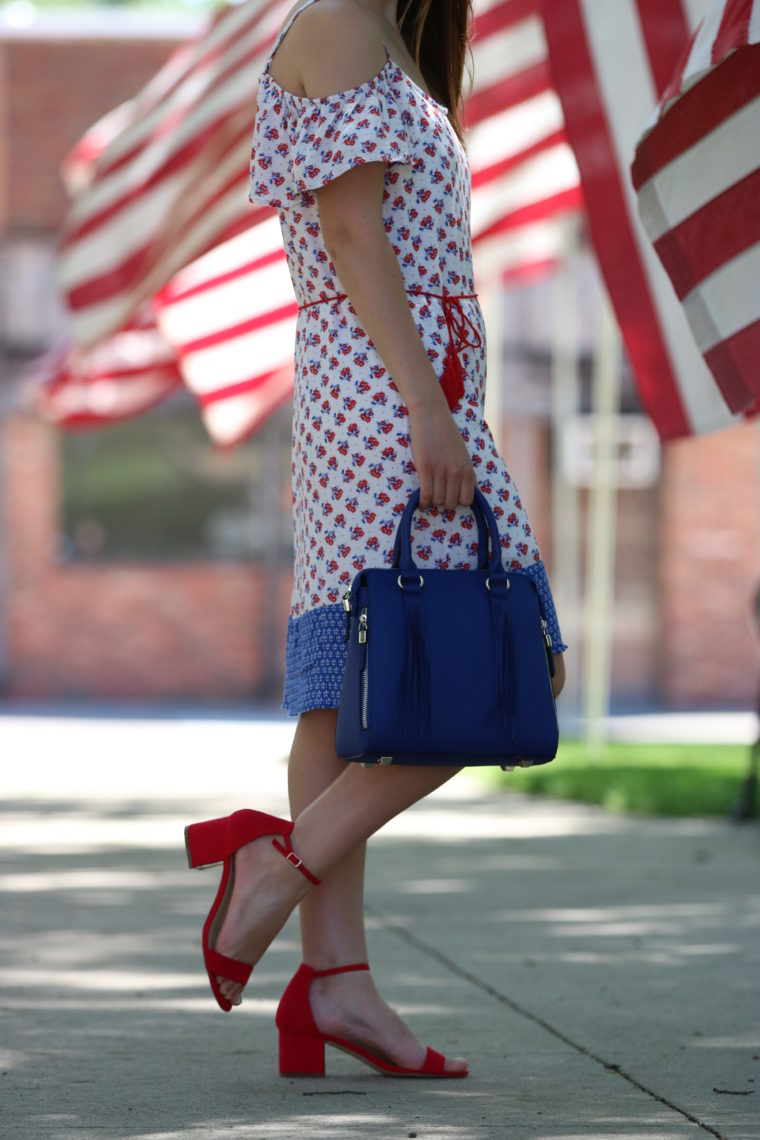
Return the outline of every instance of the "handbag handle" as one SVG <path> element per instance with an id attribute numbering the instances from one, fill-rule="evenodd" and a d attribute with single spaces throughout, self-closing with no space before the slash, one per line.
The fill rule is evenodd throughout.
<path id="1" fill-rule="evenodd" d="M 490 578 L 505 577 L 502 559 L 500 538 L 495 517 L 486 499 L 478 487 L 476 487 L 473 501 L 470 508 L 475 516 L 478 528 L 479 555 L 478 562 L 479 570 L 486 567 L 488 544 L 487 539 L 490 535 L 490 545 L 491 557 L 488 566 Z M 411 527 L 413 515 L 418 508 L 420 492 L 418 487 L 410 496 L 398 525 L 394 548 L 393 566 L 400 568 L 402 574 L 415 573 L 418 569 L 412 558 L 411 545 Z"/>
<path id="2" fill-rule="evenodd" d="M 487 522 L 481 510 L 473 509 L 476 521 L 478 533 L 478 570 L 485 570 L 488 564 L 489 544 L 489 534 Z M 403 519 L 402 519 L 395 536 L 392 567 L 399 567 L 401 558 Z M 419 496 L 419 489 L 412 496 L 416 495 L 415 505 L 409 517 L 409 528 L 411 528 L 411 516 L 417 507 Z"/>

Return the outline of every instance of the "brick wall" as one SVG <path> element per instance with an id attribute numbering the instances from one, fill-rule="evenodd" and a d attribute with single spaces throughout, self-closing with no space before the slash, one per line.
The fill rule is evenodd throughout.
<path id="1" fill-rule="evenodd" d="M 58 171 L 62 160 L 86 130 L 102 116 L 137 93 L 163 64 L 176 45 L 175 40 L 28 39 L 0 40 L 0 94 L 5 94 L 0 130 L 0 179 L 5 167 L 4 192 L 0 201 L 0 226 L 16 232 L 54 230 L 62 223 L 68 201 Z"/>
<path id="2" fill-rule="evenodd" d="M 210 701 L 281 695 L 284 636 L 290 589 L 289 578 L 272 580 L 264 570 L 245 565 L 183 564 L 102 566 L 60 563 L 57 559 L 59 465 L 57 433 L 29 416 L 14 415 L 0 420 L 0 458 L 3 464 L 4 518 L 0 531 L 5 537 L 5 645 L 9 668 L 9 694 L 21 697 L 76 696 L 158 698 L 191 696 Z M 136 93 L 150 80 L 176 46 L 176 38 L 27 38 L 0 39 L 0 230 L 14 237 L 28 233 L 55 233 L 64 217 L 68 202 L 58 172 L 61 161 L 83 134 L 99 118 Z"/>
<path id="3" fill-rule="evenodd" d="M 11 667 L 9 694 L 16 697 L 115 697 L 148 698 L 192 697 L 204 700 L 231 700 L 267 696 L 279 701 L 282 681 L 284 640 L 290 589 L 289 576 L 273 577 L 255 566 L 200 564 L 90 566 L 57 562 L 57 504 L 59 481 L 57 433 L 31 416 L 15 415 L 3 420 L 0 453 L 3 457 L 5 490 L 7 651 Z"/>
<path id="4" fill-rule="evenodd" d="M 752 613 L 753 596 L 758 586 L 760 538 L 760 496 L 758 492 L 758 425 L 749 423 L 704 438 L 677 442 L 665 448 L 659 527 L 660 672 L 658 685 L 666 703 L 675 707 L 754 706 L 758 688 L 760 647 Z"/>
<path id="5" fill-rule="evenodd" d="M 10 693 L 15 696 L 190 697 L 209 700 L 280 694 L 290 581 L 249 566 L 202 564 L 88 566 L 57 561 L 58 433 L 30 416 L 15 415 L 4 420 L 0 440 L 5 491 L 7 653 L 10 664 Z M 660 490 L 635 512 L 629 494 L 621 500 L 614 686 L 618 698 L 650 699 L 667 707 L 753 707 L 760 677 L 758 643 L 750 608 L 758 581 L 759 499 L 756 477 L 758 426 L 748 425 L 705 438 L 668 445 Z M 628 564 L 632 544 L 641 548 L 637 573 Z M 650 575 L 641 566 L 648 556 L 657 561 Z M 646 589 L 648 577 L 659 581 L 659 591 Z M 648 617 L 651 606 L 657 608 L 656 624 Z M 619 565 L 626 545 L 626 567 Z"/>
<path id="6" fill-rule="evenodd" d="M 0 40 L 0 236 L 4 233 L 8 225 L 8 219 L 9 209 L 8 204 L 9 182 L 8 125 L 10 94 L 7 75 L 8 67 L 8 54 L 7 45 Z"/>

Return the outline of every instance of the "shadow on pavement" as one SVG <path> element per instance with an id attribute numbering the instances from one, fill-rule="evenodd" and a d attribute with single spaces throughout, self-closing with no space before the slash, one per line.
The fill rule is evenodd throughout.
<path id="1" fill-rule="evenodd" d="M 373 968 L 384 993 L 435 1048 L 468 1056 L 473 1076 L 461 1083 L 387 1081 L 332 1051 L 325 1080 L 278 1078 L 273 1010 L 298 958 L 297 926 L 292 920 L 256 971 L 243 1008 L 226 1017 L 211 1002 L 198 948 L 200 924 L 216 887 L 216 872 L 188 872 L 182 844 L 182 824 L 205 813 L 196 795 L 158 800 L 17 797 L 2 805 L 0 855 L 3 1139 L 10 1140 L 206 1137 L 458 1137 L 623 1137 L 756 1136 L 760 1043 L 757 1033 L 758 924 L 757 835 L 716 822 L 621 819 L 590 809 L 506 797 L 476 798 L 470 793 L 420 804 L 378 836 L 371 851 L 368 893 Z"/>

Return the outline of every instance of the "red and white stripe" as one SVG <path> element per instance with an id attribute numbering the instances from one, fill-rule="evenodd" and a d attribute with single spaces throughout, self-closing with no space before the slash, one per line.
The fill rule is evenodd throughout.
<path id="1" fill-rule="evenodd" d="M 640 142 L 632 170 L 642 221 L 682 305 L 695 340 L 725 404 L 733 415 L 756 414 L 760 408 L 760 158 L 760 1 L 723 0 L 714 7 L 696 36 L 664 100 L 655 125 Z"/>
<path id="2" fill-rule="evenodd" d="M 472 171 L 472 226 L 477 282 L 493 277 L 516 281 L 553 267 L 561 253 L 557 214 L 582 208 L 579 171 L 566 137 L 561 106 L 550 80 L 547 45 L 538 0 L 499 0 L 477 5 L 473 44 L 474 86 L 467 105 L 468 150 Z"/>
<path id="3" fill-rule="evenodd" d="M 684 93 L 689 87 L 698 82 L 733 51 L 760 41 L 760 4 L 755 0 L 731 0 L 716 3 L 708 10 L 700 26 L 694 35 L 662 97 L 658 113 L 661 117 L 672 101 Z"/>
<path id="4" fill-rule="evenodd" d="M 86 189 L 74 197 L 59 242 L 58 279 L 72 315 L 74 342 L 86 348 L 122 327 L 141 303 L 151 298 L 179 268 L 256 222 L 247 201 L 246 175 L 258 78 L 274 35 L 290 5 L 287 0 L 249 0 L 246 4 L 224 8 L 212 20 L 207 32 L 181 48 L 129 106 L 129 122 L 113 135 L 95 160 Z M 94 128 L 102 135 L 107 126 L 103 121 Z"/>
<path id="5" fill-rule="evenodd" d="M 29 373 L 31 403 L 45 418 L 72 428 L 92 428 L 144 413 L 182 386 L 183 379 L 174 350 L 157 328 L 151 305 L 145 305 L 124 328 L 90 350 L 76 347 L 54 348 L 37 362 Z"/>
<path id="6" fill-rule="evenodd" d="M 185 382 L 197 399 L 209 434 L 220 446 L 230 446 L 252 431 L 291 394 L 293 379 L 293 349 L 297 308 L 284 255 L 279 220 L 272 214 L 266 221 L 224 243 L 180 271 L 155 298 L 158 323 L 168 343 L 174 345 Z"/>
<path id="7" fill-rule="evenodd" d="M 567 131 L 578 162 L 593 242 L 638 383 L 639 393 L 663 440 L 709 431 L 732 422 L 732 414 L 693 340 L 685 315 L 639 219 L 636 198 L 628 174 L 630 159 L 643 129 L 668 86 L 693 29 L 707 10 L 709 0 L 594 0 L 545 0 L 545 24 L 555 85 L 564 108 Z"/>
<path id="8" fill-rule="evenodd" d="M 276 220 L 270 210 L 252 208 L 247 198 L 247 174 L 255 93 L 259 72 L 291 0 L 249 0 L 239 7 L 222 9 L 202 36 L 179 49 L 140 95 L 96 124 L 68 157 L 63 175 L 75 198 L 60 241 L 59 277 L 71 314 L 81 374 L 87 346 L 102 345 L 129 322 L 132 314 L 149 301 L 159 330 L 185 381 L 197 397 L 210 434 L 221 445 L 231 445 L 252 431 L 291 391 L 295 308 Z M 478 279 L 497 276 L 513 280 L 551 268 L 560 253 L 555 215 L 581 206 L 578 170 L 564 133 L 561 106 L 550 85 L 547 52 L 539 0 L 481 0 L 476 6 L 474 85 L 467 105 L 468 142 L 473 170 L 473 231 Z M 66 424 L 66 373 L 57 381 L 56 419 Z M 93 409 L 91 423 L 106 422 L 109 417 Z M 78 385 L 76 407 L 87 390 Z"/>

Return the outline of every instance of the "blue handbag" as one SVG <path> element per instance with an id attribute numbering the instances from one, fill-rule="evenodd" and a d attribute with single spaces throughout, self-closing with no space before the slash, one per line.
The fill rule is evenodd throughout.
<path id="1" fill-rule="evenodd" d="M 392 568 L 370 568 L 358 573 L 343 599 L 347 618 L 347 655 L 336 733 L 336 751 L 341 758 L 366 764 L 455 765 L 511 765 L 548 762 L 557 754 L 558 726 L 551 682 L 554 667 L 550 641 L 533 580 L 525 573 L 504 571 L 496 518 L 479 489 L 472 505 L 478 528 L 479 561 L 476 569 L 459 571 L 418 568 L 412 558 L 411 523 L 420 498 L 417 490 L 408 501 L 398 527 Z"/>

